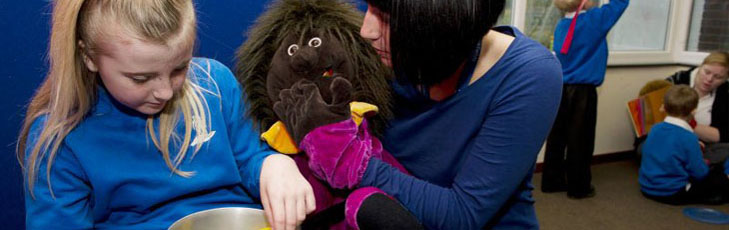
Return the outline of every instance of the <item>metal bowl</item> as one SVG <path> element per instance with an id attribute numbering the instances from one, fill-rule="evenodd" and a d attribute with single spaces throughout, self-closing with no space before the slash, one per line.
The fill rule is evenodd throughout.
<path id="1" fill-rule="evenodd" d="M 266 229 L 270 227 L 266 218 L 263 210 L 250 208 L 231 207 L 229 208 L 219 208 L 202 211 L 190 214 L 174 222 L 169 228 L 169 230 L 221 230 L 226 229 L 257 230 Z"/>

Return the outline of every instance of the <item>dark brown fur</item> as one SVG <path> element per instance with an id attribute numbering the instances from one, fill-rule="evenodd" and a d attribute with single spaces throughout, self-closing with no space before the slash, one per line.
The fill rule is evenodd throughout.
<path id="1" fill-rule="evenodd" d="M 391 93 L 386 78 L 392 74 L 382 63 L 368 41 L 360 37 L 359 30 L 362 23 L 363 16 L 352 4 L 336 0 L 276 0 L 249 30 L 247 41 L 237 50 L 236 77 L 243 87 L 244 91 L 244 99 L 248 107 L 248 115 L 254 122 L 256 128 L 263 132 L 278 120 L 273 110 L 273 105 L 266 91 L 266 79 L 273 57 L 286 35 L 293 33 L 302 36 L 309 31 L 321 29 L 335 38 L 339 39 L 349 54 L 357 75 L 349 78 L 355 89 L 353 93 L 354 100 L 370 103 L 378 106 L 380 110 L 377 116 L 369 119 L 372 123 L 372 131 L 377 134 L 381 133 L 392 114 L 390 106 Z"/>

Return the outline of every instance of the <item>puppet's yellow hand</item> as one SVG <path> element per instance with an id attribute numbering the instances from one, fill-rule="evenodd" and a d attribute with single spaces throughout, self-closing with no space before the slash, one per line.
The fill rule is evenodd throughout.
<path id="1" fill-rule="evenodd" d="M 378 112 L 378 107 L 368 103 L 355 101 L 350 103 L 350 109 L 352 117 L 357 125 L 360 125 L 363 119 L 366 118 L 370 117 L 374 115 Z"/>
<path id="2" fill-rule="evenodd" d="M 300 152 L 293 140 L 287 131 L 282 121 L 277 121 L 274 125 L 261 135 L 261 139 L 265 140 L 273 149 L 281 153 L 288 154 L 295 154 Z"/>

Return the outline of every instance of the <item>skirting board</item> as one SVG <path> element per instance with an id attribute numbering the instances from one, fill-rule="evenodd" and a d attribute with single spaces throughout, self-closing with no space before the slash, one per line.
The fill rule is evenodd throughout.
<path id="1" fill-rule="evenodd" d="M 594 165 L 598 164 L 614 162 L 627 160 L 636 158 L 635 152 L 631 150 L 627 151 L 618 152 L 603 154 L 595 155 L 593 156 L 591 164 Z M 536 173 L 542 172 L 543 165 L 543 161 L 536 164 L 535 174 Z"/>

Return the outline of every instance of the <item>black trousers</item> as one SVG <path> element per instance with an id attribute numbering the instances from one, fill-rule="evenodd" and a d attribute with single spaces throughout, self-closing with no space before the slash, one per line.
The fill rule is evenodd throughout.
<path id="1" fill-rule="evenodd" d="M 706 144 L 705 152 L 704 154 L 704 158 L 708 159 L 711 164 L 721 164 L 725 162 L 729 157 L 729 143 L 709 143 L 711 144 Z"/>
<path id="2" fill-rule="evenodd" d="M 595 85 L 587 85 L 565 84 L 563 88 L 560 107 L 554 124 L 547 140 L 545 156 L 543 167 L 542 190 L 561 190 L 566 188 L 569 195 L 584 195 L 591 191 L 591 175 L 590 166 L 594 149 L 597 108 L 597 94 Z"/>
<path id="3" fill-rule="evenodd" d="M 699 204 L 705 204 L 716 205 L 726 203 L 729 197 L 729 180 L 724 173 L 723 166 L 720 164 L 716 164 L 711 166 L 709 174 L 701 180 L 697 180 L 691 181 L 691 186 L 687 189 L 680 190 L 674 194 L 667 196 L 654 196 L 643 192 L 643 195 L 648 198 L 659 202 L 674 205 Z"/>

